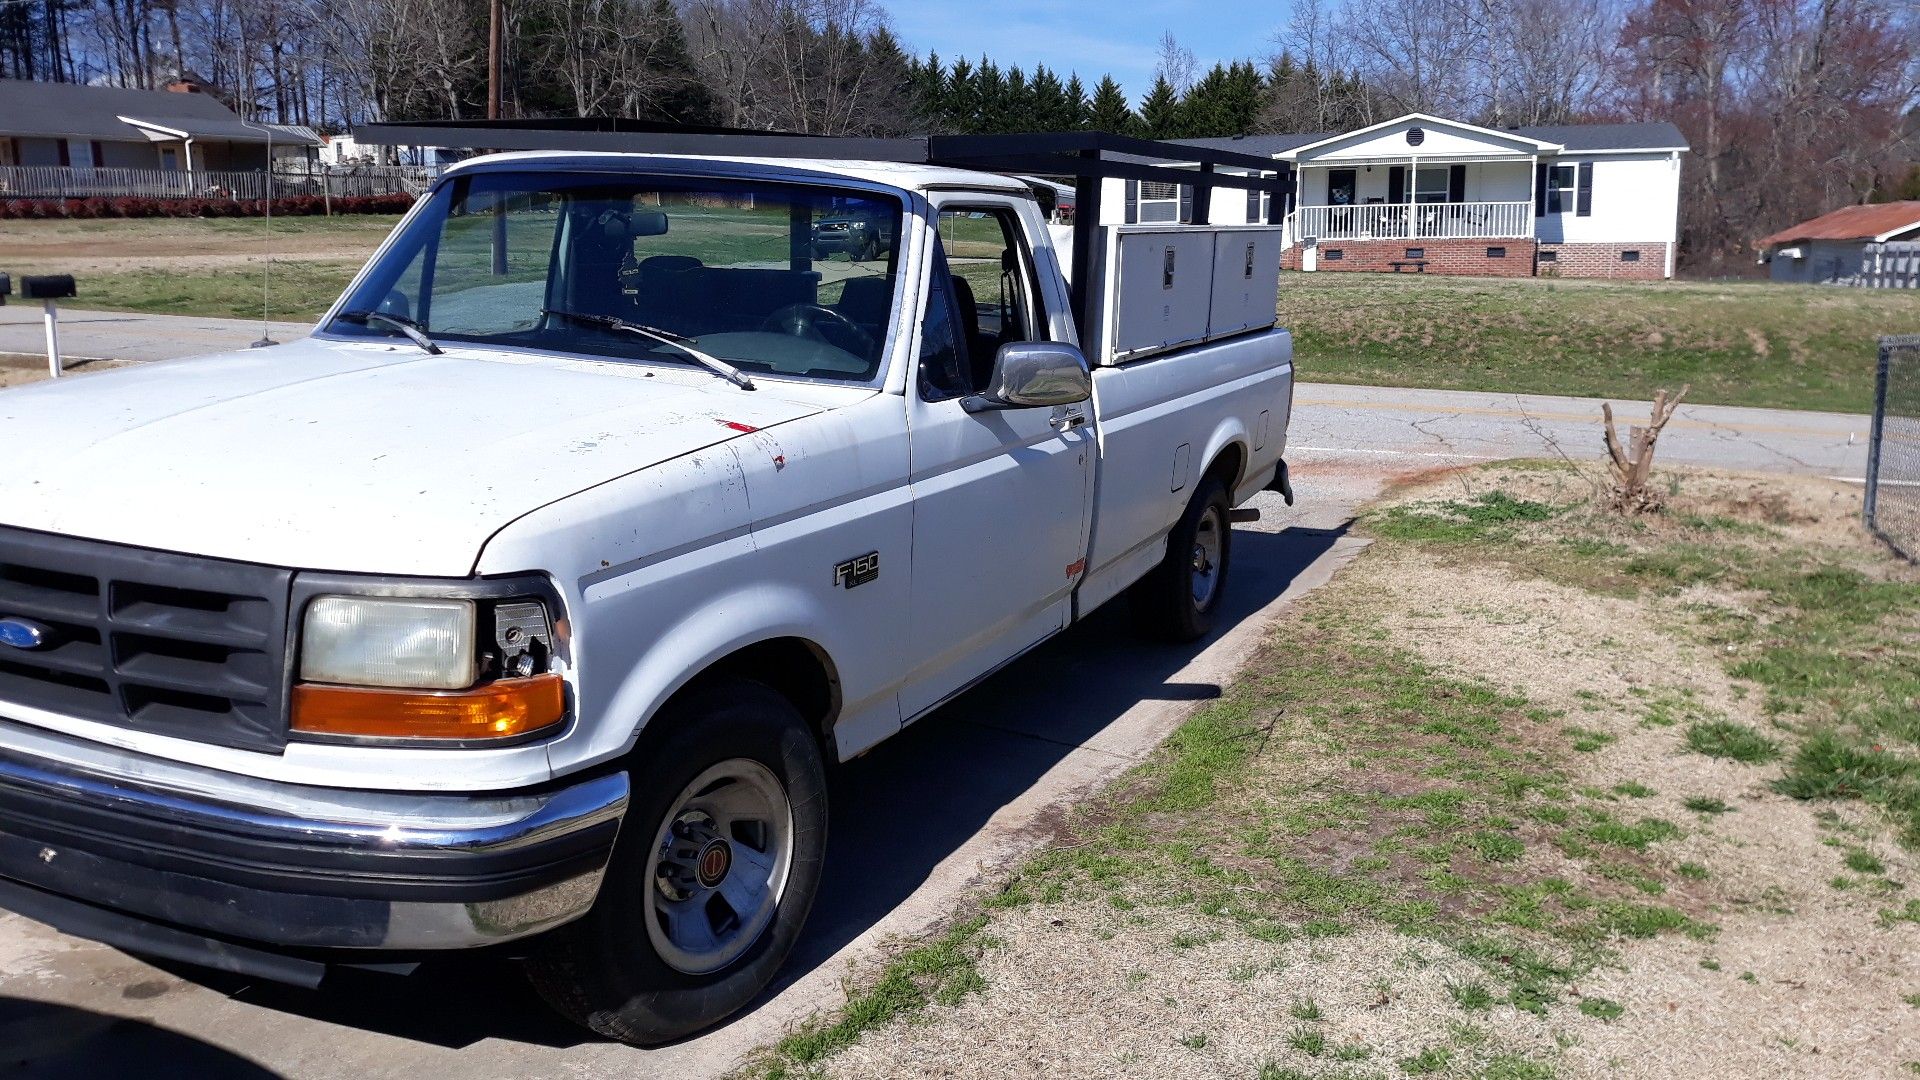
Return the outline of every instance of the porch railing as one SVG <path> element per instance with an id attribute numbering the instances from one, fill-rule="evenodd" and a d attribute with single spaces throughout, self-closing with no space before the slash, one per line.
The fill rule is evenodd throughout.
<path id="1" fill-rule="evenodd" d="M 1302 206 L 1295 209 L 1290 236 L 1295 242 L 1312 236 L 1322 240 L 1526 238 L 1533 235 L 1533 205 L 1523 201 L 1371 204 L 1339 206 Z"/>
<path id="2" fill-rule="evenodd" d="M 0 199 L 145 197 L 158 199 L 225 198 L 243 201 L 266 197 L 268 172 L 262 171 L 195 171 L 137 168 L 84 168 L 57 166 L 0 166 Z M 275 198 L 306 195 L 348 196 L 402 194 L 420 195 L 432 181 L 435 170 L 420 167 L 384 166 L 302 167 L 276 167 L 272 173 L 272 188 Z"/>

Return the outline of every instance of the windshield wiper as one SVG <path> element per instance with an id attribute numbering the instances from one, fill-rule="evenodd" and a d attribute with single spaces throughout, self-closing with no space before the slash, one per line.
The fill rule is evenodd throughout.
<path id="1" fill-rule="evenodd" d="M 376 323 L 387 326 L 398 331 L 427 353 L 434 355 L 441 355 L 443 350 L 424 333 L 416 322 L 406 317 L 378 311 L 354 310 L 339 313 L 338 318 L 370 325 Z"/>
<path id="2" fill-rule="evenodd" d="M 654 340 L 678 350 L 694 361 L 744 390 L 754 390 L 755 386 L 751 378 L 743 371 L 729 363 L 691 346 L 694 339 L 676 333 L 610 316 L 547 308 L 542 313 L 585 324 L 621 330 Z"/>

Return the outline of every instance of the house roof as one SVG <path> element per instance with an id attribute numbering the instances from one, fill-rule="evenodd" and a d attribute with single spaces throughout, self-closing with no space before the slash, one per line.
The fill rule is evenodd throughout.
<path id="1" fill-rule="evenodd" d="M 1690 148 L 1684 136 L 1674 124 L 1664 121 L 1627 123 L 1531 126 L 1505 129 L 1522 136 L 1561 145 L 1566 153 L 1617 150 L 1686 150 Z"/>
<path id="2" fill-rule="evenodd" d="M 125 141 L 145 138 L 140 127 L 184 132 L 195 137 L 237 142 L 265 142 L 269 136 L 257 127 L 249 127 L 221 101 L 207 94 L 144 90 L 76 84 L 0 79 L 0 135 L 55 137 Z M 277 129 L 272 136 L 275 142 L 308 142 L 305 138 Z"/>
<path id="3" fill-rule="evenodd" d="M 1489 130 L 1504 131 L 1533 141 L 1561 145 L 1563 153 L 1618 151 L 1689 150 L 1686 139 L 1675 125 L 1662 121 L 1633 123 L 1533 126 Z M 1199 146 L 1233 150 L 1272 157 L 1353 132 L 1316 132 L 1312 133 L 1271 134 L 1183 140 L 1176 141 Z"/>
<path id="4" fill-rule="evenodd" d="M 1765 247 L 1814 240 L 1857 240 L 1878 242 L 1911 230 L 1920 229 L 1920 200 L 1888 203 L 1846 206 L 1771 234 L 1758 241 L 1758 246 Z"/>

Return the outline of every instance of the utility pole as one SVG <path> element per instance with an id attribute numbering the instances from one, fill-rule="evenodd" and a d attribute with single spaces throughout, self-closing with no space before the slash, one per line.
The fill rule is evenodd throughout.
<path id="1" fill-rule="evenodd" d="M 490 0 L 490 13 L 488 55 L 488 95 L 486 115 L 489 120 L 500 119 L 503 89 L 502 82 L 502 66 L 503 0 Z"/>

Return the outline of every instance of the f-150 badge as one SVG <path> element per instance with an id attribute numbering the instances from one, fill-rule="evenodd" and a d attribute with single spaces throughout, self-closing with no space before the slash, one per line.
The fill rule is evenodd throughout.
<path id="1" fill-rule="evenodd" d="M 848 589 L 877 579 L 880 565 L 879 553 L 875 551 L 839 563 L 834 568 L 834 582 Z"/>

